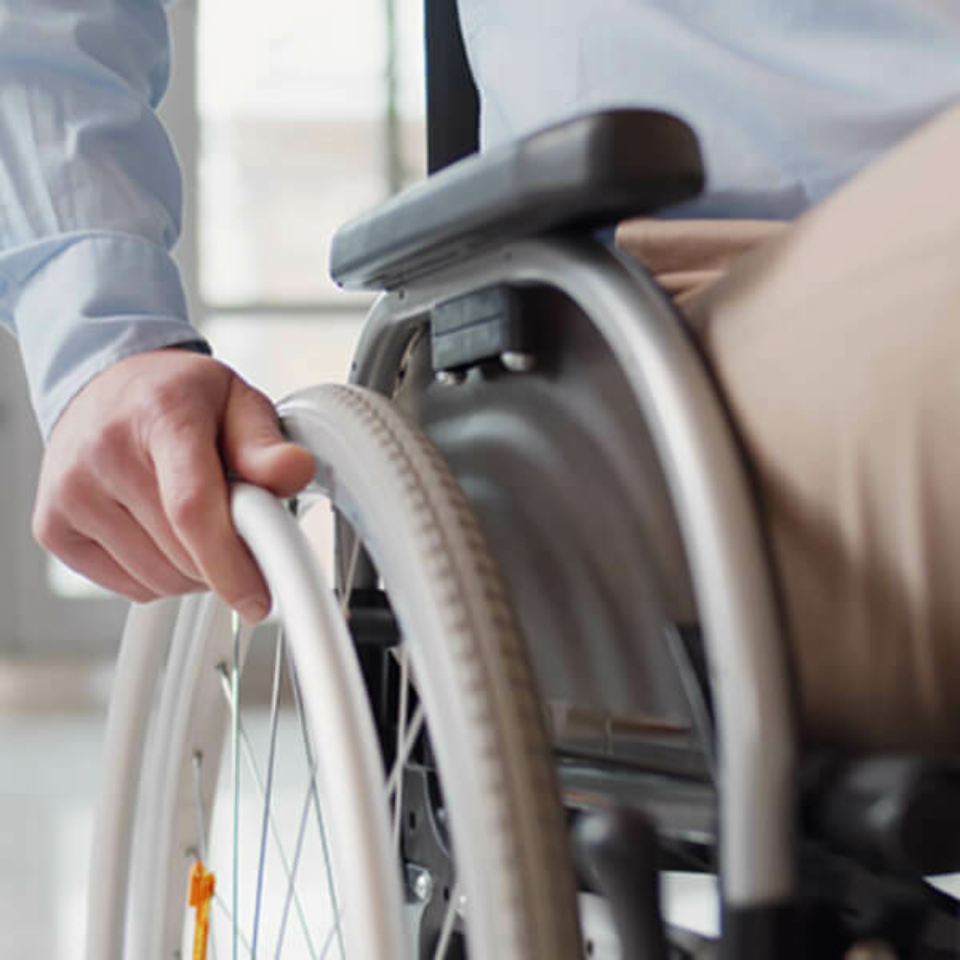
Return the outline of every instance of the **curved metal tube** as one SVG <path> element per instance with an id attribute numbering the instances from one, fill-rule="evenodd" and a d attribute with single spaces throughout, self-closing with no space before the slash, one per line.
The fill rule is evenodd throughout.
<path id="1" fill-rule="evenodd" d="M 380 752 L 352 639 L 331 591 L 325 586 L 316 558 L 292 517 L 271 493 L 246 484 L 236 484 L 232 492 L 232 513 L 238 532 L 258 559 L 277 607 L 282 611 L 285 636 L 302 690 L 305 715 L 315 744 L 324 744 L 322 751 L 313 751 L 323 798 L 328 800 L 338 826 L 330 836 L 337 870 L 346 896 L 341 902 L 348 954 L 362 960 L 382 960 L 406 937 L 402 913 L 403 891 L 387 823 L 383 815 L 384 775 Z"/>
<path id="2" fill-rule="evenodd" d="M 755 506 L 732 431 L 713 384 L 689 336 L 660 290 L 640 267 L 624 262 L 590 239 L 540 239 L 509 244 L 466 264 L 442 270 L 404 289 L 382 295 L 373 306 L 358 347 L 350 379 L 389 395 L 413 324 L 439 301 L 493 284 L 546 285 L 562 291 L 589 316 L 621 364 L 652 432 L 670 488 L 686 548 L 703 623 L 716 705 L 720 770 L 720 858 L 724 901 L 728 906 L 751 907 L 787 900 L 795 890 L 794 837 L 796 730 L 783 627 Z"/>
<path id="3" fill-rule="evenodd" d="M 114 677 L 105 735 L 103 773 L 96 811 L 90 857 L 90 876 L 87 912 L 86 960 L 119 960 L 123 955 L 132 834 L 145 734 L 153 700 L 153 693 L 167 650 L 178 607 L 177 600 L 164 600 L 147 605 L 132 605 L 126 624 Z"/>

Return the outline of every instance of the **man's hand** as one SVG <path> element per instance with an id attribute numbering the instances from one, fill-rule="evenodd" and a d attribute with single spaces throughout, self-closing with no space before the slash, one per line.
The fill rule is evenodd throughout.
<path id="1" fill-rule="evenodd" d="M 271 402 L 219 362 L 187 351 L 159 350 L 126 358 L 97 376 L 70 402 L 51 434 L 43 462 L 33 520 L 35 539 L 69 566 L 99 584 L 138 602 L 210 588 L 251 622 L 261 620 L 269 610 L 269 593 L 254 562 L 235 532 L 230 518 L 225 467 L 238 477 L 282 496 L 293 495 L 309 481 L 315 466 L 307 450 L 283 440 Z"/>

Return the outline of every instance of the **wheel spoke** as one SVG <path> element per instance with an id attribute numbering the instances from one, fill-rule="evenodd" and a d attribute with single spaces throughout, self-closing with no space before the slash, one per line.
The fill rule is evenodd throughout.
<path id="1" fill-rule="evenodd" d="M 405 751 L 409 689 L 409 665 L 407 644 L 403 641 L 397 653 L 400 675 L 400 688 L 398 697 L 397 752 L 394 769 L 402 771 L 409 751 Z M 395 800 L 393 814 L 393 846 L 399 857 L 400 849 L 400 827 L 402 811 L 403 789 L 403 774 L 398 772 L 396 780 Z"/>
<path id="2" fill-rule="evenodd" d="M 225 920 L 231 925 L 231 929 L 235 931 L 240 930 L 234 922 L 233 916 L 228 905 L 219 894 L 215 893 L 213 897 L 213 902 L 219 909 Z M 242 933 L 238 933 L 240 945 L 243 947 L 249 960 L 252 960 L 253 956 L 249 943 Z M 211 924 L 210 934 L 212 947 L 214 941 L 213 934 L 213 925 Z"/>
<path id="3" fill-rule="evenodd" d="M 256 785 L 260 802 L 265 803 L 265 784 L 257 763 L 251 742 L 241 718 L 239 725 L 240 741 L 245 760 Z M 281 864 L 285 879 L 288 883 L 291 875 L 290 861 L 287 857 L 272 808 L 269 814 L 270 830 Z M 305 937 L 309 940 L 309 929 L 304 908 L 299 895 L 294 892 L 294 904 L 300 925 Z M 230 685 L 228 672 L 222 663 L 218 669 L 221 682 L 221 689 L 228 704 L 230 699 Z"/>
<path id="4" fill-rule="evenodd" d="M 324 940 L 322 946 L 319 960 L 325 960 L 330 948 L 334 942 L 335 935 L 339 941 L 342 939 L 339 935 L 342 921 L 342 908 L 339 908 L 335 916 L 333 923 Z"/>
<path id="5" fill-rule="evenodd" d="M 341 909 L 339 904 L 334 881 L 332 865 L 324 820 L 320 804 L 315 775 L 316 763 L 302 706 L 300 688 L 292 668 L 288 665 L 296 710 L 305 753 L 311 774 L 310 783 L 311 795 L 321 841 L 327 885 L 334 917 L 334 926 L 331 933 L 336 934 L 341 960 L 346 960 L 346 956 L 341 927 Z"/>
<path id="6" fill-rule="evenodd" d="M 459 880 L 454 885 L 446 909 L 433 960 L 443 960 L 449 947 L 453 932 L 460 898 L 460 891 Z"/>
<path id="7" fill-rule="evenodd" d="M 349 603 L 352 593 L 359 559 L 361 542 L 360 538 L 355 532 L 346 574 L 341 593 L 340 604 L 340 611 L 342 616 L 348 620 L 348 613 Z"/>
<path id="8" fill-rule="evenodd" d="M 407 726 L 404 740 L 400 747 L 398 754 L 395 760 L 386 784 L 386 797 L 389 802 L 402 778 L 401 775 L 410 753 L 423 727 L 425 718 L 422 704 L 419 702 Z"/>
<path id="9" fill-rule="evenodd" d="M 208 862 L 206 835 L 206 818 L 202 787 L 202 766 L 203 754 L 198 751 L 193 754 L 192 761 L 195 811 L 196 815 L 199 852 L 199 857 L 204 863 Z"/>
<path id="10" fill-rule="evenodd" d="M 284 643 L 282 629 L 276 632 L 273 684 L 270 711 L 269 750 L 267 764 L 267 773 L 263 804 L 263 814 L 261 830 L 256 892 L 251 949 L 252 957 L 256 957 L 261 912 L 264 872 L 269 825 L 271 817 L 271 803 L 276 747 L 280 684 L 282 673 L 283 647 Z"/>
<path id="11" fill-rule="evenodd" d="M 303 807 L 298 829 L 297 841 L 294 852 L 278 937 L 275 958 L 280 958 L 286 928 L 289 915 L 289 910 L 295 894 L 295 881 L 301 855 L 314 784 L 314 771 L 310 769 L 310 781 L 304 801 Z M 308 936 L 308 947 L 313 958 L 317 957 L 311 942 Z"/>

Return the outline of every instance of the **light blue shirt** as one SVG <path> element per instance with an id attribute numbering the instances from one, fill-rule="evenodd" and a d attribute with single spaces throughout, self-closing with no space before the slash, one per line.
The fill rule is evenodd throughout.
<path id="1" fill-rule="evenodd" d="M 39 424 L 45 436 L 77 390 L 108 365 L 135 353 L 200 338 L 189 322 L 181 280 L 169 253 L 180 232 L 181 180 L 176 156 L 154 110 L 167 86 L 170 61 L 166 14 L 158 0 L 0 0 L 0 320 L 17 335 Z"/>
<path id="2" fill-rule="evenodd" d="M 617 105 L 653 106 L 676 113 L 695 127 L 705 150 L 708 178 L 706 194 L 673 215 L 793 217 L 945 106 L 960 99 L 960 0 L 590 0 L 460 0 L 469 56 L 481 90 L 483 143 L 496 143 L 576 113 Z M 175 156 L 153 109 L 164 92 L 169 72 L 169 44 L 162 0 L 0 0 L 0 321 L 18 336 L 41 429 L 47 434 L 71 396 L 96 373 L 132 353 L 195 340 L 200 336 L 188 321 L 181 283 L 169 253 L 180 229 L 181 183 Z"/>
<path id="3" fill-rule="evenodd" d="M 946 106 L 960 100 L 960 0 L 460 0 L 462 24 L 472 68 L 482 94 L 481 133 L 485 146 L 516 137 L 565 116 L 616 106 L 644 106 L 662 109 L 682 117 L 696 130 L 705 157 L 707 172 L 706 194 L 671 215 L 791 219 Z"/>

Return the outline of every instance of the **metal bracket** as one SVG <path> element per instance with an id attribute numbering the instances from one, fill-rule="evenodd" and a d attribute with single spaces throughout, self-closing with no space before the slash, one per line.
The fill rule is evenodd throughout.
<path id="1" fill-rule="evenodd" d="M 438 303 L 431 310 L 431 340 L 433 369 L 438 375 L 449 375 L 486 360 L 505 358 L 509 369 L 529 369 L 530 364 L 517 362 L 516 357 L 528 357 L 519 293 L 514 288 L 501 284 L 488 287 Z"/>

